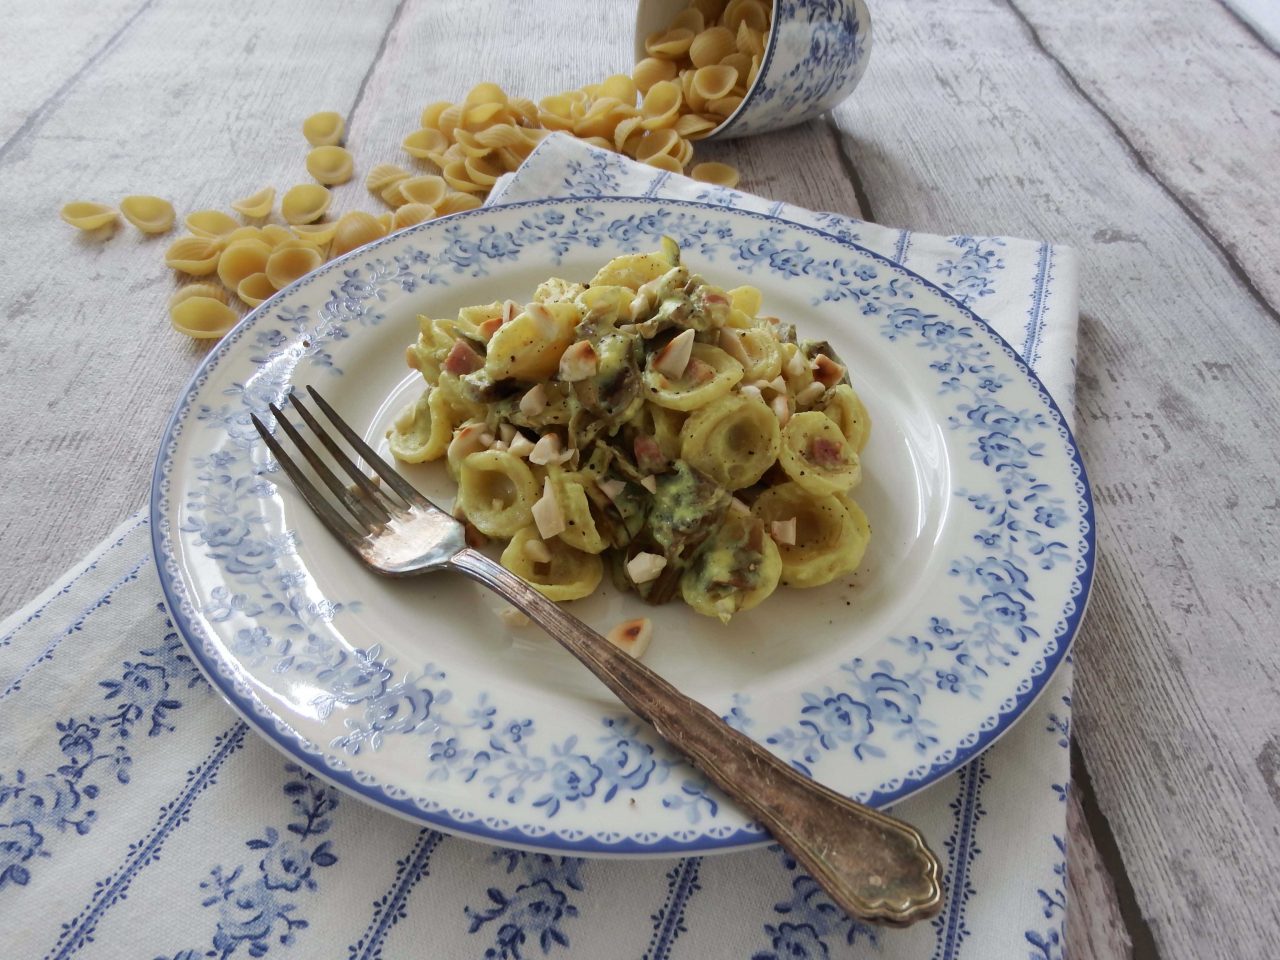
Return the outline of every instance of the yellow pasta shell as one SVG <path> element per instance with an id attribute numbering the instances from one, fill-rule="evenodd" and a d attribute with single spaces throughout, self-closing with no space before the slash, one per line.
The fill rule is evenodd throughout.
<path id="1" fill-rule="evenodd" d="M 265 270 L 273 249 L 270 245 L 260 240 L 247 239 L 228 244 L 222 252 L 217 268 L 218 276 L 228 288 L 235 290 L 245 277 Z"/>
<path id="2" fill-rule="evenodd" d="M 630 154 L 634 154 L 635 147 L 642 135 L 646 132 L 642 125 L 644 118 L 637 116 L 625 119 L 618 124 L 614 131 L 613 139 L 616 150 Z"/>
<path id="3" fill-rule="evenodd" d="M 683 173 L 683 166 L 678 159 L 667 154 L 659 154 L 642 161 L 650 166 L 673 173 Z"/>
<path id="4" fill-rule="evenodd" d="M 402 142 L 403 149 L 413 157 L 421 159 L 428 159 L 434 154 L 443 152 L 450 146 L 450 140 L 441 131 L 425 127 L 408 135 Z"/>
<path id="5" fill-rule="evenodd" d="M 737 28 L 736 45 L 738 52 L 755 56 L 762 56 L 764 52 L 764 39 L 762 30 L 753 29 L 745 21 Z"/>
<path id="6" fill-rule="evenodd" d="M 464 165 L 469 181 L 481 187 L 487 187 L 492 186 L 504 171 L 483 158 L 475 157 L 464 160 Z"/>
<path id="7" fill-rule="evenodd" d="M 632 77 L 625 74 L 615 74 L 606 78 L 601 84 L 602 96 L 613 98 L 625 104 L 634 106 L 637 98 L 637 83 Z"/>
<path id="8" fill-rule="evenodd" d="M 489 149 L 493 149 L 505 147 L 527 147 L 528 141 L 523 130 L 513 124 L 496 124 L 472 135 L 477 145 Z"/>
<path id="9" fill-rule="evenodd" d="M 698 33 L 691 42 L 689 53 L 690 60 L 695 69 L 721 63 L 728 56 L 737 52 L 736 37 L 733 30 L 722 26 L 715 26 Z"/>
<path id="10" fill-rule="evenodd" d="M 331 255 L 337 257 L 356 249 L 382 237 L 388 231 L 373 215 L 360 211 L 351 211 L 346 213 L 339 219 L 331 246 Z"/>
<path id="11" fill-rule="evenodd" d="M 396 182 L 410 177 L 412 173 L 402 167 L 392 164 L 379 164 L 372 168 L 366 176 L 365 182 L 367 189 L 371 192 L 380 194 L 386 187 Z"/>
<path id="12" fill-rule="evenodd" d="M 452 139 L 452 131 L 460 125 L 462 118 L 462 106 L 453 104 L 443 110 L 437 117 L 437 128 Z"/>
<path id="13" fill-rule="evenodd" d="M 525 97 L 511 97 L 508 102 L 516 118 L 527 124 L 535 124 L 537 119 L 537 105 L 532 99 Z"/>
<path id="14" fill-rule="evenodd" d="M 744 25 L 755 31 L 763 33 L 768 30 L 771 8 L 771 3 L 768 7 L 762 0 L 730 0 L 722 14 L 721 21 L 728 28 L 737 31 Z"/>
<path id="15" fill-rule="evenodd" d="M 702 13 L 696 7 L 690 6 L 678 14 L 669 24 L 668 29 L 688 29 L 696 35 L 706 28 L 706 20 Z"/>
<path id="16" fill-rule="evenodd" d="M 306 169 L 319 182 L 326 185 L 337 185 L 350 181 L 354 170 L 354 161 L 352 155 L 343 146 L 325 145 L 314 148 L 309 153 L 306 160 Z"/>
<path id="17" fill-rule="evenodd" d="M 724 163 L 716 162 L 704 162 L 696 165 L 690 170 L 690 176 L 695 180 L 729 188 L 736 187 L 739 181 L 739 174 L 736 168 Z"/>
<path id="18" fill-rule="evenodd" d="M 132 195 L 122 198 L 120 206 L 120 213 L 139 230 L 148 234 L 158 234 L 166 232 L 172 228 L 175 220 L 175 212 L 171 202 L 159 197 L 146 195 Z"/>
<path id="19" fill-rule="evenodd" d="M 681 457 L 726 489 L 738 490 L 755 484 L 775 462 L 779 454 L 780 434 L 777 416 L 762 400 L 731 393 L 689 414 L 681 429 Z"/>
<path id="20" fill-rule="evenodd" d="M 218 339 L 234 327 L 239 318 L 237 313 L 221 300 L 202 296 L 192 296 L 173 306 L 170 311 L 171 325 L 178 331 L 197 339 Z"/>
<path id="21" fill-rule="evenodd" d="M 280 245 L 272 251 L 265 265 L 265 273 L 272 286 L 281 290 L 318 267 L 324 262 L 318 248 L 301 242 L 295 241 Z"/>
<path id="22" fill-rule="evenodd" d="M 436 214 L 434 207 L 430 205 L 421 203 L 407 203 L 395 212 L 392 223 L 392 229 L 400 230 L 418 223 L 434 218 Z"/>
<path id="23" fill-rule="evenodd" d="M 462 126 L 473 131 L 494 122 L 496 118 L 506 115 L 507 111 L 505 103 L 489 102 L 466 108 L 463 113 L 463 121 Z"/>
<path id="24" fill-rule="evenodd" d="M 703 14 L 704 22 L 713 23 L 717 21 L 723 13 L 727 0 L 691 0 L 691 6 Z"/>
<path id="25" fill-rule="evenodd" d="M 650 57 L 640 59 L 633 68 L 632 76 L 638 91 L 641 95 L 646 94 L 653 85 L 661 81 L 670 81 L 676 78 L 678 71 L 677 65 L 671 61 Z"/>
<path id="26" fill-rule="evenodd" d="M 171 268 L 196 276 L 208 275 L 216 269 L 220 253 L 220 243 L 207 237 L 185 236 L 173 242 L 166 251 L 165 262 Z"/>
<path id="27" fill-rule="evenodd" d="M 851 386 L 843 383 L 833 387 L 821 411 L 828 417 L 833 420 L 851 446 L 860 454 L 864 449 L 869 438 L 871 427 L 871 419 L 861 399 Z"/>
<path id="28" fill-rule="evenodd" d="M 508 99 L 506 94 L 498 84 L 491 82 L 483 82 L 474 86 L 467 94 L 463 102 L 464 109 L 486 104 L 506 105 Z"/>
<path id="29" fill-rule="evenodd" d="M 638 140 L 635 146 L 635 158 L 643 162 L 661 154 L 672 154 L 676 149 L 680 139 L 673 129 L 647 130 Z"/>
<path id="30" fill-rule="evenodd" d="M 688 51 L 694 37 L 694 33 L 691 29 L 677 27 L 652 34 L 645 41 L 646 52 L 651 56 L 674 60 L 684 56 Z"/>
<path id="31" fill-rule="evenodd" d="M 317 184 L 299 184 L 286 191 L 281 201 L 281 214 L 288 223 L 296 225 L 314 222 L 324 215 L 330 205 L 332 198 L 330 192 L 324 187 Z"/>
<path id="32" fill-rule="evenodd" d="M 384 212 L 375 218 L 377 222 L 384 232 L 384 234 L 391 231 L 394 221 L 394 214 L 389 212 Z"/>
<path id="33" fill-rule="evenodd" d="M 400 194 L 407 202 L 417 204 L 427 204 L 433 206 L 441 200 L 448 191 L 448 186 L 442 177 L 433 174 L 401 180 L 398 185 Z"/>
<path id="34" fill-rule="evenodd" d="M 222 239 L 225 246 L 241 240 L 261 240 L 270 244 L 265 238 L 263 231 L 260 227 L 249 225 L 239 227 Z"/>
<path id="35" fill-rule="evenodd" d="M 551 559 L 549 564 L 535 564 L 525 548 L 525 544 L 538 538 L 537 529 L 531 526 L 517 531 L 501 555 L 501 564 L 525 580 L 547 598 L 557 602 L 583 598 L 594 592 L 603 577 L 603 564 L 599 556 L 583 552 L 556 540 L 548 543 Z"/>
<path id="36" fill-rule="evenodd" d="M 271 212 L 274 202 L 276 192 L 274 187 L 267 186 L 246 197 L 232 202 L 231 207 L 244 216 L 254 218 L 260 218 L 268 216 Z"/>
<path id="37" fill-rule="evenodd" d="M 248 276 L 241 280 L 236 289 L 236 293 L 239 299 L 251 307 L 257 307 L 275 294 L 276 290 L 265 272 L 260 272 Z"/>
<path id="38" fill-rule="evenodd" d="M 261 229 L 261 239 L 273 246 L 294 238 L 294 234 L 290 232 L 290 229 L 277 224 L 266 224 Z"/>
<path id="39" fill-rule="evenodd" d="M 697 114 L 685 114 L 678 118 L 673 129 L 679 136 L 692 140 L 699 139 L 705 136 L 717 127 L 717 123 Z"/>
<path id="40" fill-rule="evenodd" d="M 340 113 L 329 111 L 316 113 L 306 118 L 302 126 L 302 131 L 308 142 L 314 146 L 334 145 L 341 143 L 345 128 L 345 121 Z"/>
<path id="41" fill-rule="evenodd" d="M 322 249 L 326 247 L 332 240 L 338 224 L 334 221 L 309 224 L 302 224 L 296 225 L 291 228 L 294 237 Z"/>
<path id="42" fill-rule="evenodd" d="M 506 451 L 486 450 L 468 455 L 461 464 L 457 502 L 470 522 L 486 535 L 508 537 L 534 522 L 531 509 L 540 496 L 539 486 L 526 462 Z"/>
<path id="43" fill-rule="evenodd" d="M 76 201 L 65 204 L 60 211 L 60 217 L 69 224 L 82 230 L 94 230 L 114 221 L 117 216 L 117 211 L 109 206 L 99 203 L 87 201 Z"/>
<path id="44" fill-rule="evenodd" d="M 739 96 L 729 96 L 707 102 L 707 110 L 713 115 L 721 117 L 727 117 L 734 113 L 742 104 L 743 97 Z"/>
<path id="45" fill-rule="evenodd" d="M 454 190 L 465 192 L 480 193 L 487 192 L 487 187 L 474 183 L 464 161 L 456 160 L 446 164 L 443 169 L 443 177 Z"/>
<path id="46" fill-rule="evenodd" d="M 443 216 L 467 210 L 479 208 L 483 204 L 482 200 L 473 195 L 459 192 L 450 192 L 435 207 L 438 215 Z"/>
<path id="47" fill-rule="evenodd" d="M 186 216 L 184 223 L 194 235 L 210 238 L 224 238 L 242 225 L 231 216 L 222 211 L 209 209 L 194 212 Z"/>
<path id="48" fill-rule="evenodd" d="M 424 107 L 420 119 L 420 126 L 424 128 L 439 129 L 439 119 L 442 113 L 454 105 L 448 101 L 436 101 Z"/>
<path id="49" fill-rule="evenodd" d="M 782 580 L 783 585 L 805 588 L 819 586 L 856 569 L 862 558 L 870 532 L 865 516 L 853 501 L 835 496 L 817 496 L 810 494 L 792 481 L 768 488 L 752 503 L 751 512 L 765 523 L 795 519 L 797 523 L 796 544 L 778 545 L 783 567 Z"/>
<path id="50" fill-rule="evenodd" d="M 730 95 L 737 81 L 737 72 L 733 67 L 722 65 L 713 65 L 700 68 L 693 73 L 692 87 L 704 100 L 711 101 L 717 100 Z"/>
<path id="51" fill-rule="evenodd" d="M 809 411 L 793 415 L 782 432 L 778 462 L 791 480 L 810 493 L 819 496 L 845 492 L 858 485 L 861 479 L 861 466 L 858 454 L 835 421 L 821 411 Z M 831 466 L 823 466 L 813 460 L 813 446 L 818 443 L 828 444 L 840 454 L 839 460 Z"/>
<path id="52" fill-rule="evenodd" d="M 206 297 L 218 300 L 225 303 L 228 299 L 224 288 L 216 284 L 199 282 L 184 285 L 172 294 L 168 304 L 171 309 L 183 301 L 195 297 Z"/>
<path id="53" fill-rule="evenodd" d="M 394 208 L 399 207 L 408 201 L 401 192 L 400 185 L 403 181 L 396 181 L 389 185 L 380 192 L 380 197 L 385 203 Z"/>
<path id="54" fill-rule="evenodd" d="M 660 81 L 651 87 L 645 95 L 641 108 L 641 114 L 644 119 L 642 125 L 647 129 L 654 129 L 673 125 L 682 100 L 682 93 L 680 85 L 672 81 Z"/>
<path id="55" fill-rule="evenodd" d="M 706 100 L 694 88 L 695 70 L 689 69 L 681 72 L 679 82 L 682 93 L 682 107 L 685 112 L 699 113 L 706 109 Z"/>

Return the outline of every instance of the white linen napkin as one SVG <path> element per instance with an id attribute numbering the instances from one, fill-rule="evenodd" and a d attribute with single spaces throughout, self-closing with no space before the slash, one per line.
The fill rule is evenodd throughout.
<path id="1" fill-rule="evenodd" d="M 1019 724 L 987 753 L 894 812 L 919 826 L 944 862 L 947 903 L 939 919 L 905 930 L 875 930 L 851 921 L 777 848 L 682 860 L 584 860 L 519 853 L 452 838 L 381 813 L 315 780 L 251 733 L 200 677 L 166 614 L 152 563 L 149 523 L 143 514 L 131 518 L 76 567 L 0 629 L 0 955 L 23 958 L 345 957 L 349 960 L 405 957 L 518 959 L 544 957 L 664 960 L 833 960 L 850 957 L 1062 960 L 1066 908 L 1065 833 L 1071 669 L 1068 661 Z M 548 138 L 517 173 L 500 181 L 491 203 L 556 196 L 631 195 L 693 199 L 759 211 L 820 228 L 903 262 L 972 307 L 1018 348 L 1071 416 L 1077 317 L 1075 254 L 1059 246 L 1001 237 L 936 236 L 891 229 L 835 214 L 815 213 L 660 172 L 558 135 Z"/>

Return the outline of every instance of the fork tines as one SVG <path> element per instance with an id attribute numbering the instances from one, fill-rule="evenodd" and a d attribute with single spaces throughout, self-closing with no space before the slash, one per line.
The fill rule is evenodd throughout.
<path id="1" fill-rule="evenodd" d="M 313 387 L 308 386 L 307 391 L 326 417 L 360 458 L 369 464 L 386 486 L 381 486 L 366 475 L 294 392 L 288 393 L 288 399 L 311 433 L 316 437 L 332 459 L 353 480 L 356 490 L 345 484 L 314 447 L 275 403 L 268 405 L 273 417 L 315 473 L 346 511 L 341 511 L 323 495 L 296 460 L 287 453 L 278 439 L 256 415 L 252 415 L 253 424 L 272 453 L 309 505 L 331 530 L 353 549 L 357 549 L 367 535 L 378 532 L 395 516 L 406 516 L 412 507 L 431 508 L 431 504 L 364 441 L 333 409 Z M 387 487 L 399 496 L 392 496 Z"/>

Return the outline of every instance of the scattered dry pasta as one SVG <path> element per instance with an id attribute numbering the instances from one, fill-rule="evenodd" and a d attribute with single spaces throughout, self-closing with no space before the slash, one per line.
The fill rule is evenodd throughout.
<path id="1" fill-rule="evenodd" d="M 216 339 L 221 337 L 231 329 L 239 321 L 239 315 L 223 301 L 212 297 L 202 296 L 191 296 L 171 307 L 170 313 L 171 323 L 176 330 L 197 339 Z"/>
<path id="2" fill-rule="evenodd" d="M 305 139 L 313 146 L 335 145 L 341 143 L 345 127 L 345 122 L 340 114 L 330 111 L 313 114 L 304 120 L 302 128 Z"/>
<path id="3" fill-rule="evenodd" d="M 69 224 L 79 229 L 88 231 L 97 229 L 115 221 L 117 216 L 117 211 L 113 208 L 100 203 L 87 201 L 74 201 L 63 206 L 60 212 L 61 218 Z"/>
<path id="4" fill-rule="evenodd" d="M 268 216 L 272 210 L 276 192 L 274 187 L 268 186 L 248 196 L 232 202 L 231 207 L 244 216 L 256 219 Z"/>
<path id="5" fill-rule="evenodd" d="M 350 152 L 343 147 L 332 145 L 322 145 L 311 150 L 306 159 L 306 169 L 316 180 L 325 185 L 339 185 L 351 179 L 354 171 L 354 160 Z"/>
<path id="6" fill-rule="evenodd" d="M 121 201 L 120 212 L 129 222 L 143 233 L 152 234 L 162 234 L 171 229 L 175 220 L 175 212 L 171 202 L 158 197 L 143 195 L 125 196 Z"/>
<path id="7" fill-rule="evenodd" d="M 321 218 L 328 209 L 332 200 L 330 192 L 324 187 L 316 184 L 299 184 L 289 189 L 281 199 L 281 214 L 287 222 L 294 225 L 311 223 Z"/>

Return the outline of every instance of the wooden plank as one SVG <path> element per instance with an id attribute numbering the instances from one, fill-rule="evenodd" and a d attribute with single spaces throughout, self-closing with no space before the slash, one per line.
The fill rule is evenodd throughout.
<path id="1" fill-rule="evenodd" d="M 1280 697 L 1274 590 L 1279 579 L 1280 431 L 1271 412 L 1280 402 L 1280 378 L 1271 359 L 1280 353 L 1280 328 L 1184 210 L 1138 160 L 1110 121 L 1082 96 L 1007 4 L 925 1 L 878 7 L 873 64 L 856 95 L 835 114 L 880 221 L 936 230 L 1036 235 L 1079 246 L 1083 263 L 1079 433 L 1095 486 L 1100 526 L 1100 561 L 1090 612 L 1077 654 L 1076 732 L 1138 899 L 1164 958 L 1270 956 L 1280 917 L 1271 866 L 1280 854 L 1280 807 L 1264 759 L 1276 755 Z M 1236 179 L 1265 181 L 1270 157 L 1244 157 Z M 1260 239 L 1262 255 L 1276 257 L 1273 235 Z"/>
<path id="2" fill-rule="evenodd" d="M 1280 6 L 1272 0 L 1220 0 L 1223 4 L 1229 8 L 1238 16 L 1274 51 L 1280 52 Z"/>
<path id="3" fill-rule="evenodd" d="M 1140 5 L 1114 4 L 1101 13 L 1092 7 L 1041 0 L 1010 0 L 1048 56 L 1060 63 L 1083 94 L 1111 120 L 1116 131 L 1221 248 L 1280 321 L 1280 264 L 1274 256 L 1274 238 L 1280 201 L 1270 177 L 1253 175 L 1280 163 L 1280 114 L 1275 110 L 1280 83 L 1280 58 L 1247 30 L 1229 9 L 1217 3 L 1158 0 Z"/>
<path id="4" fill-rule="evenodd" d="M 5 91 L 0 101 L 0 156 L 14 147 L 23 134 L 30 133 L 74 85 L 85 80 L 99 61 L 110 52 L 155 0 L 51 0 L 47 3 L 6 5 L 0 39 L 0 90 Z"/>
<path id="5" fill-rule="evenodd" d="M 1074 785 L 1067 798 L 1068 880 L 1068 900 L 1066 942 L 1071 960 L 1130 960 L 1134 953 L 1132 943 L 1119 910 L 1114 882 L 1086 822 L 1077 790 Z"/>
<path id="6" fill-rule="evenodd" d="M 184 0 L 157 0 L 97 61 L 88 82 L 72 86 L 17 149 L 0 158 L 0 201 L 10 225 L 0 236 L 0 317 L 0 408 L 13 423 L 0 440 L 0 461 L 5 463 L 6 502 L 18 506 L 0 517 L 0 612 L 16 609 L 146 499 L 156 441 L 177 396 L 206 349 L 169 329 L 164 302 L 175 281 L 160 260 L 166 238 L 144 238 L 125 224 L 110 240 L 79 235 L 56 218 L 60 204 L 87 191 L 109 202 L 131 192 L 149 192 L 172 197 L 182 211 L 226 203 L 269 182 L 283 188 L 305 178 L 305 142 L 298 131 L 302 117 L 321 107 L 349 110 L 396 9 L 394 0 L 336 8 L 320 17 L 306 0 L 259 3 L 241 0 L 220 4 L 216 19 L 205 4 Z M 24 61 L 33 77 L 40 65 Z"/>

